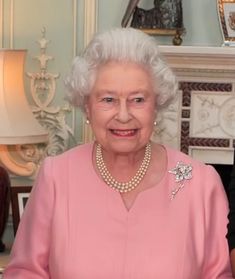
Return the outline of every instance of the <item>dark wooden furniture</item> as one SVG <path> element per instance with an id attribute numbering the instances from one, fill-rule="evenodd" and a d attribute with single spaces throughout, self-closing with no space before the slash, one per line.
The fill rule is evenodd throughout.
<path id="1" fill-rule="evenodd" d="M 0 166 L 0 252 L 3 252 L 5 249 L 5 245 L 2 241 L 2 238 L 5 228 L 9 213 L 10 195 L 10 181 L 9 176 L 7 172 L 4 168 Z"/>

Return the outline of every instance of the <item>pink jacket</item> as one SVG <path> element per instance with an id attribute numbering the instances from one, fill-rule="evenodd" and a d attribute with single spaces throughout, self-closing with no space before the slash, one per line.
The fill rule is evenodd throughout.
<path id="1" fill-rule="evenodd" d="M 172 191 L 179 186 L 173 173 L 166 172 L 161 182 L 149 189 L 140 193 L 131 209 L 127 211 L 119 194 L 107 186 L 97 175 L 92 166 L 92 144 L 86 144 L 72 149 L 59 156 L 47 158 L 42 166 L 20 223 L 11 256 L 11 260 L 4 274 L 4 279 L 44 279 L 48 278 L 57 279 L 189 279 L 218 279 L 232 278 L 229 261 L 229 255 L 226 237 L 227 214 L 228 210 L 226 196 L 219 177 L 213 168 L 196 161 L 186 155 L 174 150 L 167 148 L 168 164 L 168 170 L 174 169 L 179 161 L 187 166 L 192 165 L 192 179 L 183 179 L 184 187 L 179 187 L 175 197 L 171 199 Z"/>

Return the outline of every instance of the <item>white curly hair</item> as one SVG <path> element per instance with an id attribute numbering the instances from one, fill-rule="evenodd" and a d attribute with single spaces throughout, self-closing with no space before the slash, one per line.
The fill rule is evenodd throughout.
<path id="1" fill-rule="evenodd" d="M 176 78 L 172 71 L 164 60 L 160 53 L 155 39 L 141 31 L 133 28 L 116 28 L 95 35 L 82 54 L 74 58 L 70 72 L 65 80 L 65 85 L 68 90 L 67 93 L 67 99 L 75 106 L 79 107 L 84 111 L 87 98 L 90 93 L 95 80 L 96 74 L 100 66 L 112 61 L 128 62 L 140 64 L 148 69 L 152 75 L 154 87 L 154 92 L 156 95 L 156 109 L 160 109 L 166 107 L 175 96 L 176 92 Z"/>

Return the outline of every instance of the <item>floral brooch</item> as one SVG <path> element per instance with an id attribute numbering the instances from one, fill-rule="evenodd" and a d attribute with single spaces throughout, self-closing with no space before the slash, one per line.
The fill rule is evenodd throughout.
<path id="1" fill-rule="evenodd" d="M 175 178 L 176 186 L 171 192 L 171 199 L 174 199 L 177 193 L 185 186 L 184 184 L 185 180 L 190 180 L 192 177 L 192 169 L 193 169 L 191 165 L 184 164 L 184 163 L 180 161 L 179 163 L 178 161 L 176 167 L 171 170 L 167 171 L 170 173 L 175 175 Z"/>

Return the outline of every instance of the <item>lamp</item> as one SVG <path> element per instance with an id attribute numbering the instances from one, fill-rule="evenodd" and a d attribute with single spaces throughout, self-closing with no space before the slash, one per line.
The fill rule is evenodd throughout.
<path id="1" fill-rule="evenodd" d="M 27 102 L 24 89 L 24 65 L 26 54 L 26 50 L 1 49 L 0 52 L 0 163 L 2 164 L 11 172 L 18 175 L 27 176 L 33 173 L 35 166 L 32 162 L 26 162 L 21 155 L 17 154 L 19 149 L 19 145 L 30 144 L 35 144 L 48 141 L 48 134 L 35 118 Z"/>

